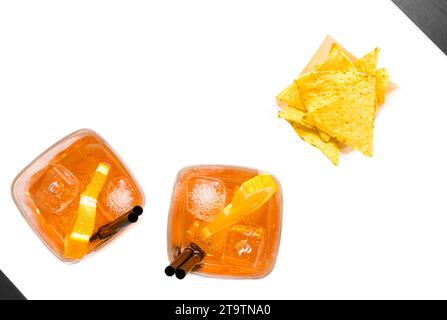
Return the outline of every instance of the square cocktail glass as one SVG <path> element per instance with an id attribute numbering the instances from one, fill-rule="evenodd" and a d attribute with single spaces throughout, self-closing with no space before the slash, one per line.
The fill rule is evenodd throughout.
<path id="1" fill-rule="evenodd" d="M 195 166 L 182 169 L 177 177 L 173 192 L 168 228 L 168 255 L 171 263 L 164 271 L 169 276 L 176 275 L 180 280 L 189 272 L 222 277 L 247 278 L 258 278 L 266 276 L 274 267 L 279 247 L 282 215 L 282 196 L 279 182 L 273 176 L 251 169 L 226 166 Z"/>
<path id="2" fill-rule="evenodd" d="M 126 226 L 137 221 L 144 204 L 144 197 L 140 187 L 124 164 L 106 142 L 96 133 L 90 130 L 83 129 L 73 133 L 55 144 L 42 154 L 23 170 L 13 182 L 12 193 L 15 203 L 25 219 L 50 250 L 60 259 L 67 262 L 78 261 L 99 248 Z"/>

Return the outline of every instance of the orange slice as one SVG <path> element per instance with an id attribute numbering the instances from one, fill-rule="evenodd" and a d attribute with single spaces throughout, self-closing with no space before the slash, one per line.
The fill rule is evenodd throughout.
<path id="1" fill-rule="evenodd" d="M 65 257 L 69 259 L 80 259 L 86 255 L 90 238 L 94 231 L 96 217 L 97 199 L 103 187 L 111 167 L 103 162 L 100 162 L 92 178 L 87 186 L 85 191 L 81 194 L 80 201 L 75 222 L 72 229 L 71 233 L 66 236 L 65 241 Z"/>
<path id="2" fill-rule="evenodd" d="M 203 241 L 217 232 L 236 223 L 246 216 L 254 211 L 270 200 L 279 189 L 279 187 L 275 180 L 271 175 L 265 174 L 260 174 L 244 182 L 236 192 L 233 197 L 232 202 L 223 209 L 214 219 L 204 226 L 202 230 L 199 232 L 199 236 Z"/>

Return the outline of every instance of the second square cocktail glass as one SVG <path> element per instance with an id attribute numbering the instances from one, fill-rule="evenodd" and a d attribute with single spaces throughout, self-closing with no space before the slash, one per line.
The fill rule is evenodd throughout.
<path id="1" fill-rule="evenodd" d="M 282 197 L 279 182 L 271 175 L 246 168 L 223 166 L 197 166 L 183 169 L 178 175 L 173 192 L 168 229 L 168 252 L 170 264 L 164 271 L 169 276 L 175 275 L 182 280 L 189 271 L 206 275 L 241 278 L 259 278 L 268 274 L 274 267 L 279 247 L 282 212 Z"/>
<path id="2" fill-rule="evenodd" d="M 76 132 L 63 139 L 42 154 L 20 173 L 13 183 L 12 194 L 17 206 L 26 220 L 52 252 L 63 261 L 71 262 L 78 261 L 101 246 L 129 224 L 137 221 L 142 212 L 144 201 L 143 193 L 128 169 L 102 138 L 93 131 L 84 129 Z"/>

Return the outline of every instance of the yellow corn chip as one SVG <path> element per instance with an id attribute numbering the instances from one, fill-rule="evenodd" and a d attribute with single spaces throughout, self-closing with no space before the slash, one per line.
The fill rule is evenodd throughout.
<path id="1" fill-rule="evenodd" d="M 302 122 L 303 118 L 305 114 L 304 112 L 292 107 L 287 107 L 279 111 L 279 118 L 283 119 L 291 123 L 296 123 L 303 126 L 307 126 L 310 129 L 315 129 L 303 123 Z M 318 132 L 320 136 L 321 140 L 322 140 L 326 143 L 330 141 L 331 137 L 328 135 L 322 132 Z"/>
<path id="2" fill-rule="evenodd" d="M 389 80 L 389 75 L 386 69 L 382 68 L 383 69 L 378 69 L 376 72 L 376 85 L 377 105 L 379 106 L 383 104 L 385 100 L 385 94 L 389 84 L 390 78 Z"/>
<path id="3" fill-rule="evenodd" d="M 368 156 L 372 156 L 373 148 L 373 136 L 375 109 L 375 77 L 370 76 L 368 79 L 355 86 L 352 90 L 342 97 L 326 106 L 319 109 L 305 116 L 302 122 L 315 127 L 339 141 L 359 151 Z"/>
<path id="4" fill-rule="evenodd" d="M 330 141 L 332 137 L 329 135 L 323 132 L 319 131 L 319 135 L 321 139 L 322 140 L 327 143 L 328 142 Z M 305 125 L 304 122 L 303 125 Z"/>
<path id="5" fill-rule="evenodd" d="M 357 70 L 351 60 L 347 57 L 342 48 L 338 44 L 334 43 L 332 47 L 327 60 L 323 63 L 315 68 L 315 71 L 352 71 L 352 72 Z"/>
<path id="6" fill-rule="evenodd" d="M 379 54 L 379 48 L 375 48 L 375 49 L 365 55 L 361 58 L 354 62 L 354 64 L 358 71 L 369 75 L 375 75 L 378 60 Z"/>
<path id="7" fill-rule="evenodd" d="M 349 147 L 371 157 L 373 153 L 374 120 L 378 106 L 384 103 L 386 93 L 393 87 L 386 69 L 377 69 L 380 48 L 374 49 L 358 59 L 335 42 L 332 38 L 328 37 L 300 76 L 287 88 L 277 96 L 278 105 L 283 109 L 279 112 L 279 117 L 289 122 L 301 139 L 319 149 L 337 166 L 341 149 Z"/>
<path id="8" fill-rule="evenodd" d="M 295 108 L 291 107 L 287 107 L 279 111 L 279 118 L 292 122 L 301 123 L 302 120 L 305 113 Z"/>
<path id="9" fill-rule="evenodd" d="M 304 126 L 297 123 L 291 123 L 291 124 L 295 131 L 300 137 L 304 141 L 308 143 L 322 151 L 326 156 L 334 165 L 338 165 L 339 161 L 339 150 L 335 142 L 331 141 L 325 142 L 321 139 L 318 132 L 314 130 Z"/>
<path id="10" fill-rule="evenodd" d="M 289 122 L 292 126 L 298 135 L 306 142 L 316 147 L 322 151 L 334 164 L 338 164 L 339 156 L 338 149 L 334 142 L 330 142 L 331 137 L 310 127 L 306 127 L 306 125 L 302 124 L 302 120 L 305 113 L 301 111 L 291 107 L 287 107 L 279 111 L 279 117 Z"/>
<path id="11" fill-rule="evenodd" d="M 366 80 L 368 76 L 357 71 L 351 72 L 326 71 L 322 72 L 314 71 L 303 75 L 294 81 L 295 82 L 307 111 L 312 112 L 335 101 L 345 94 L 355 86 L 365 80 Z"/>
<path id="12" fill-rule="evenodd" d="M 301 110 L 305 110 L 305 106 L 303 104 L 300 93 L 297 88 L 295 82 L 292 83 L 276 97 L 279 106 L 284 107 L 294 107 Z"/>

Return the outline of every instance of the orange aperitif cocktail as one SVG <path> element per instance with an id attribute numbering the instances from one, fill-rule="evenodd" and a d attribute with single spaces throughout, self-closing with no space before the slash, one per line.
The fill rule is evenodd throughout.
<path id="1" fill-rule="evenodd" d="M 279 247 L 282 211 L 282 196 L 278 181 L 272 176 L 252 169 L 224 166 L 197 166 L 183 169 L 178 175 L 174 188 L 170 212 L 168 231 L 168 253 L 171 264 L 164 270 L 168 276 L 175 275 L 181 279 L 190 271 L 202 274 L 225 277 L 258 278 L 267 275 L 274 267 Z"/>
<path id="2" fill-rule="evenodd" d="M 143 194 L 136 181 L 123 163 L 102 138 L 92 130 L 83 129 L 70 135 L 57 143 L 32 162 L 16 179 L 13 185 L 13 196 L 16 203 L 25 218 L 48 247 L 56 256 L 65 261 L 77 261 L 98 248 L 113 237 L 99 237 L 97 232 L 108 226 L 116 225 L 117 220 L 123 226 L 123 216 L 132 211 L 135 206 L 142 206 L 144 201 Z M 116 231 L 106 233 L 114 235 Z"/>

